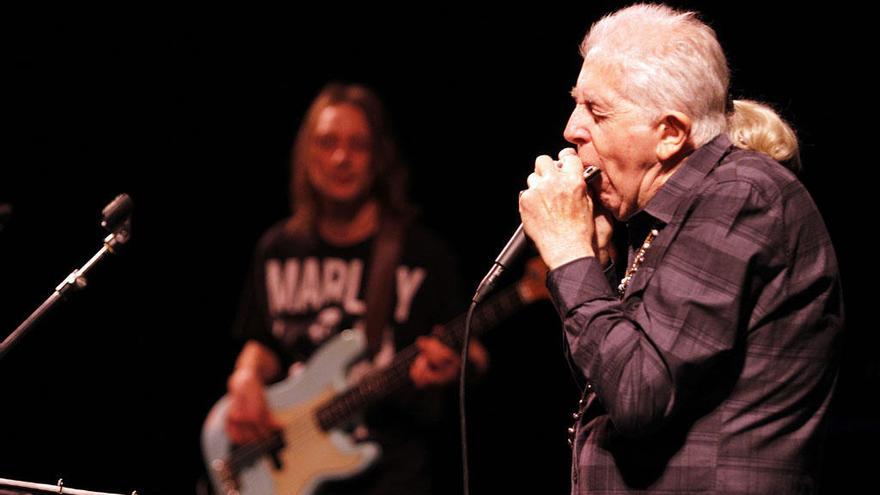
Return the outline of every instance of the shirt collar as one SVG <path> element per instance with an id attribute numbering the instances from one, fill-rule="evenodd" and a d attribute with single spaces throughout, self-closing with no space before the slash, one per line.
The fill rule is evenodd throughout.
<path id="1" fill-rule="evenodd" d="M 665 224 L 670 222 L 679 204 L 693 193 L 697 186 L 722 158 L 731 145 L 728 135 L 722 133 L 696 150 L 687 157 L 678 169 L 649 201 L 639 214 L 645 213 Z"/>

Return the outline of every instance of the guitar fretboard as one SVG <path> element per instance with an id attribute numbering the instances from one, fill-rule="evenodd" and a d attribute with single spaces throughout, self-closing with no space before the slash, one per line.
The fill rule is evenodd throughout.
<path id="1" fill-rule="evenodd" d="M 318 406 L 315 413 L 318 424 L 325 431 L 340 425 L 365 408 L 410 383 L 409 368 L 420 351 L 414 344 L 398 352 L 388 367 L 369 374 L 352 387 Z M 501 291 L 477 307 L 473 316 L 471 330 L 472 335 L 478 336 L 521 309 L 525 304 L 515 285 Z M 464 336 L 465 314 L 461 314 L 445 325 L 445 332 L 438 337 L 446 344 L 455 349 L 460 350 Z"/>

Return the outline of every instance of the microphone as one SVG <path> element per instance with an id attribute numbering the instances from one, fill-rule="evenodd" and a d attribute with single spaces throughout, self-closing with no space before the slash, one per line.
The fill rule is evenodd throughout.
<path id="1" fill-rule="evenodd" d="M 103 208 L 102 215 L 101 226 L 105 229 L 111 232 L 117 231 L 129 218 L 133 209 L 133 202 L 127 194 L 124 193 L 117 196 L 116 198 Z"/>
<path id="2" fill-rule="evenodd" d="M 479 303 L 487 293 L 491 291 L 500 276 L 513 261 L 518 258 L 527 245 L 527 237 L 524 232 L 522 222 L 513 235 L 495 260 L 493 265 L 488 272 L 479 285 L 472 299 L 474 304 Z M 584 180 L 588 183 L 600 175 L 600 170 L 595 166 L 588 166 L 583 173 Z"/>

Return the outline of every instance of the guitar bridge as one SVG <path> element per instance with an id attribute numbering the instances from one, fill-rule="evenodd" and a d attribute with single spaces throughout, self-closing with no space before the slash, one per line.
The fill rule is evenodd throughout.
<path id="1" fill-rule="evenodd" d="M 280 454 L 286 446 L 282 431 L 275 431 L 269 438 L 234 446 L 230 450 L 226 460 L 214 460 L 212 466 L 224 484 L 225 495 L 238 494 L 239 487 L 238 478 L 239 473 L 263 459 L 268 458 L 273 468 L 277 470 L 283 470 L 283 465 Z"/>

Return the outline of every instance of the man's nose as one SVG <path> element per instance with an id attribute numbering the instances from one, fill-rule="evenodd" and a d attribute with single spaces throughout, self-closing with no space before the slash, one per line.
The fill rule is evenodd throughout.
<path id="1" fill-rule="evenodd" d="M 347 147 L 343 146 L 338 146 L 334 151 L 332 155 L 333 163 L 336 164 L 343 164 L 348 162 L 351 154 Z"/>
<path id="2" fill-rule="evenodd" d="M 577 114 L 577 110 L 572 112 L 564 130 L 564 138 L 569 142 L 576 145 L 580 145 L 588 143 L 590 141 L 591 137 L 589 132 L 583 124 L 583 119 Z"/>

